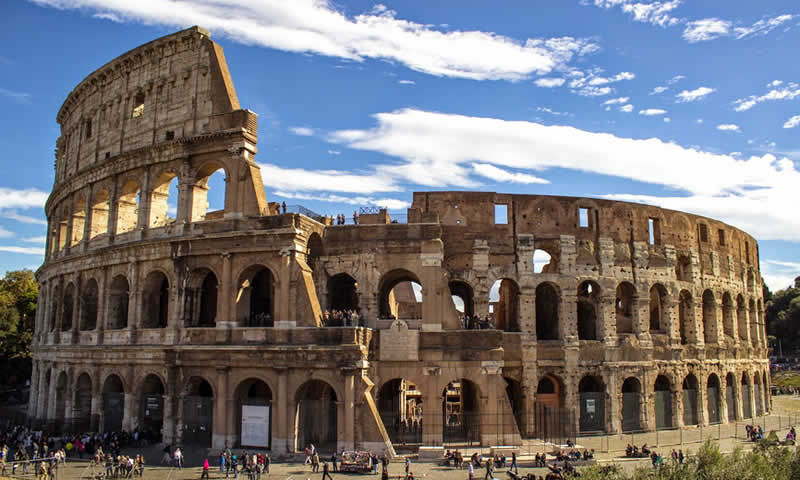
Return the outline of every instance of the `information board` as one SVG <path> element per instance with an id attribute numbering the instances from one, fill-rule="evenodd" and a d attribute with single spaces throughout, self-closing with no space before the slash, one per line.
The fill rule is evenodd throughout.
<path id="1" fill-rule="evenodd" d="M 262 447 L 269 448 L 270 414 L 270 407 L 265 405 L 243 405 L 241 419 L 241 435 L 240 442 L 242 446 Z"/>

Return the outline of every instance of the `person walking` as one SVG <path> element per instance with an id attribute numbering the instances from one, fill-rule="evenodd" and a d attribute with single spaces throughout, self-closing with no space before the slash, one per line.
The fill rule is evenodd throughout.
<path id="1" fill-rule="evenodd" d="M 474 480 L 474 469 L 473 464 L 474 463 L 470 462 L 468 464 L 468 479 L 470 480 Z"/>
<path id="2" fill-rule="evenodd" d="M 328 463 L 327 462 L 323 462 L 323 473 L 322 480 L 326 480 L 326 476 L 329 480 L 333 480 L 331 475 L 330 475 Z"/>
<path id="3" fill-rule="evenodd" d="M 331 459 L 332 466 L 333 472 L 337 472 L 338 471 L 337 462 L 337 454 L 335 450 L 332 454 Z"/>
<path id="4" fill-rule="evenodd" d="M 316 474 L 319 470 L 319 465 L 320 467 L 319 461 L 319 457 L 318 455 L 315 451 L 312 455 L 312 472 Z"/>
<path id="5" fill-rule="evenodd" d="M 485 480 L 492 480 L 494 479 L 493 474 L 493 461 L 491 458 L 486 460 L 486 473 L 484 479 Z"/>
<path id="6" fill-rule="evenodd" d="M 204 460 L 202 473 L 200 479 L 201 480 L 205 479 L 209 480 L 209 462 L 207 458 Z"/>
<path id="7" fill-rule="evenodd" d="M 516 453 L 512 451 L 512 458 L 511 465 L 509 469 L 509 471 L 513 469 L 516 475 L 517 473 L 518 475 L 518 469 Z"/>

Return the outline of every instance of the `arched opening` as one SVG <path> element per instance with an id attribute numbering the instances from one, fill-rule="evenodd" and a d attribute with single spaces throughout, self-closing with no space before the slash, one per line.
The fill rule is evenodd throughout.
<path id="1" fill-rule="evenodd" d="M 149 443 L 161 442 L 162 437 L 163 417 L 165 388 L 160 378 L 154 374 L 149 374 L 145 378 L 142 384 L 141 391 L 140 416 L 140 422 L 139 429 L 143 438 Z"/>
<path id="2" fill-rule="evenodd" d="M 717 304 L 713 293 L 709 290 L 705 290 L 702 297 L 703 306 L 702 307 L 702 314 L 704 337 L 704 343 L 718 343 L 717 332 Z"/>
<path id="3" fill-rule="evenodd" d="M 94 196 L 92 203 L 90 238 L 91 240 L 99 235 L 107 233 L 109 220 L 110 198 L 109 192 L 105 189 L 100 189 Z"/>
<path id="4" fill-rule="evenodd" d="M 479 391 L 477 385 L 469 380 L 463 378 L 450 381 L 442 392 L 442 409 L 443 441 L 445 445 L 452 443 L 474 445 L 480 444 L 480 428 Z"/>
<path id="5" fill-rule="evenodd" d="M 86 209 L 86 199 L 81 194 L 75 203 L 71 219 L 72 227 L 72 237 L 70 240 L 70 245 L 73 246 L 83 240 L 84 232 Z"/>
<path id="6" fill-rule="evenodd" d="M 756 311 L 755 301 L 751 299 L 749 302 L 749 318 L 750 338 L 752 346 L 758 346 L 759 337 L 758 332 L 758 323 Z"/>
<path id="7" fill-rule="evenodd" d="M 381 319 L 422 319 L 422 286 L 417 276 L 410 271 L 398 269 L 386 273 L 382 278 L 379 284 L 379 314 Z"/>
<path id="8" fill-rule="evenodd" d="M 214 393 L 210 383 L 200 377 L 191 377 L 187 385 L 186 392 L 183 398 L 183 434 L 182 439 L 184 444 L 210 448 L 212 439 L 213 423 Z"/>
<path id="9" fill-rule="evenodd" d="M 737 410 L 736 383 L 737 385 L 736 379 L 733 373 L 728 373 L 726 377 L 726 404 L 728 416 L 728 420 L 731 422 L 736 420 Z"/>
<path id="10" fill-rule="evenodd" d="M 594 432 L 605 431 L 605 385 L 600 377 L 587 375 L 580 380 L 579 385 L 580 408 L 579 427 L 581 432 Z"/>
<path id="11" fill-rule="evenodd" d="M 69 244 L 67 236 L 68 227 L 69 213 L 65 208 L 61 214 L 57 226 L 58 251 L 61 251 Z"/>
<path id="12" fill-rule="evenodd" d="M 621 282 L 616 289 L 616 298 L 615 302 L 617 334 L 626 334 L 633 333 L 633 302 L 636 291 L 632 284 L 628 282 Z"/>
<path id="13" fill-rule="evenodd" d="M 632 432 L 641 430 L 641 424 L 640 420 L 641 410 L 641 384 L 637 378 L 633 377 L 629 377 L 623 382 L 622 389 L 622 428 L 623 432 Z"/>
<path id="14" fill-rule="evenodd" d="M 308 264 L 311 268 L 315 270 L 317 262 L 320 257 L 325 255 L 324 251 L 324 247 L 321 236 L 315 232 L 309 236 L 307 247 L 307 254 Z"/>
<path id="15" fill-rule="evenodd" d="M 746 302 L 744 298 L 740 293 L 737 297 L 737 319 L 738 335 L 740 340 L 747 343 L 748 337 L 747 314 Z"/>
<path id="16" fill-rule="evenodd" d="M 68 394 L 67 389 L 67 377 L 66 373 L 62 371 L 59 375 L 56 382 L 56 398 L 55 419 L 56 423 L 55 428 L 56 432 L 61 432 L 68 425 L 69 421 L 66 417 L 66 402 Z"/>
<path id="17" fill-rule="evenodd" d="M 696 377 L 692 374 L 688 374 L 683 381 L 682 390 L 683 414 L 684 425 L 698 425 L 698 406 L 697 402 L 698 398 L 697 392 L 698 388 L 698 383 Z"/>
<path id="18" fill-rule="evenodd" d="M 584 281 L 578 286 L 577 295 L 577 316 L 578 336 L 580 340 L 598 340 L 601 336 L 598 323 L 598 311 L 600 288 L 595 282 L 589 281 Z"/>
<path id="19" fill-rule="evenodd" d="M 234 421 L 237 429 L 238 437 L 238 446 L 243 447 L 254 447 L 271 449 L 272 404 L 273 398 L 271 390 L 267 384 L 261 380 L 252 378 L 243 381 L 238 387 L 235 394 L 236 404 Z"/>
<path id="20" fill-rule="evenodd" d="M 687 255 L 678 255 L 675 269 L 677 281 L 692 282 L 692 269 L 691 258 Z"/>
<path id="21" fill-rule="evenodd" d="M 43 398 L 42 405 L 42 411 L 39 415 L 46 418 L 46 416 L 50 406 L 50 394 L 49 396 L 51 381 L 52 369 L 48 368 L 45 372 L 41 382 L 42 384 L 39 389 L 39 398 Z"/>
<path id="22" fill-rule="evenodd" d="M 743 418 L 752 418 L 752 407 L 750 393 L 750 386 L 746 374 L 742 374 L 742 376 L 740 384 L 742 408 L 743 414 Z"/>
<path id="23" fill-rule="evenodd" d="M 565 443 L 566 439 L 572 437 L 574 433 L 574 414 L 572 409 L 564 408 L 564 388 L 560 379 L 552 375 L 543 375 L 538 382 L 535 399 L 535 419 L 536 437 L 556 443 Z"/>
<path id="24" fill-rule="evenodd" d="M 177 215 L 178 191 L 179 180 L 176 174 L 172 172 L 164 172 L 156 179 L 151 193 L 149 227 L 152 228 L 158 228 L 174 223 Z"/>
<path id="25" fill-rule="evenodd" d="M 495 328 L 510 332 L 520 332 L 519 317 L 519 288 L 516 282 L 510 279 L 502 279 L 495 281 L 490 292 L 489 305 L 490 313 L 494 320 Z M 495 291 L 497 296 L 492 295 Z"/>
<path id="26" fill-rule="evenodd" d="M 236 299 L 237 309 L 237 315 L 240 325 L 251 327 L 273 327 L 275 308 L 274 304 L 276 283 L 270 269 L 257 265 L 249 268 L 240 275 L 239 286 Z"/>
<path id="27" fill-rule="evenodd" d="M 196 270 L 192 274 L 191 287 L 186 289 L 185 300 L 185 327 L 204 327 L 213 328 L 216 324 L 217 302 L 217 291 L 218 283 L 216 275 L 210 270 L 204 268 Z"/>
<path id="28" fill-rule="evenodd" d="M 448 285 L 451 295 L 452 300 L 456 310 L 461 314 L 465 321 L 465 326 L 467 320 L 474 316 L 474 300 L 472 287 L 467 283 L 463 281 L 450 281 Z M 490 291 L 490 306 L 492 301 L 491 290 Z"/>
<path id="29" fill-rule="evenodd" d="M 73 310 L 74 303 L 75 289 L 74 284 L 70 282 L 65 289 L 64 294 L 61 324 L 61 331 L 68 331 L 72 329 L 73 318 L 74 308 Z"/>
<path id="30" fill-rule="evenodd" d="M 679 297 L 679 325 L 681 344 L 685 345 L 695 338 L 695 334 L 693 322 L 694 314 L 692 296 L 687 290 L 681 290 Z"/>
<path id="31" fill-rule="evenodd" d="M 117 202 L 117 217 L 116 234 L 123 234 L 135 230 L 137 226 L 140 190 L 139 184 L 134 180 L 128 180 L 122 187 Z"/>
<path id="32" fill-rule="evenodd" d="M 72 431 L 83 432 L 91 430 L 91 418 L 92 386 L 90 377 L 85 373 L 81 373 L 78 378 L 76 383 L 73 402 L 74 419 L 73 420 Z"/>
<path id="33" fill-rule="evenodd" d="M 721 423 L 721 408 L 720 385 L 719 379 L 715 373 L 708 376 L 707 384 L 706 397 L 707 402 L 708 422 L 712 424 Z"/>
<path id="34" fill-rule="evenodd" d="M 61 286 L 58 282 L 53 288 L 51 300 L 51 305 L 49 319 L 48 331 L 52 332 L 56 331 L 58 326 L 59 320 L 58 312 L 62 301 L 61 294 Z"/>
<path id="35" fill-rule="evenodd" d="M 526 432 L 524 420 L 524 415 L 525 407 L 523 399 L 523 395 L 521 385 L 519 381 L 504 376 L 504 378 L 506 385 L 506 394 L 509 401 L 510 407 L 514 417 L 518 431 L 525 437 L 527 432 Z"/>
<path id="36" fill-rule="evenodd" d="M 535 292 L 536 315 L 535 316 L 537 338 L 539 341 L 546 340 L 559 340 L 559 316 L 558 312 L 560 300 L 559 295 L 555 287 L 547 281 L 538 285 Z"/>
<path id="37" fill-rule="evenodd" d="M 196 183 L 192 186 L 192 201 L 191 222 L 199 221 L 220 219 L 224 217 L 226 192 L 227 175 L 224 169 L 221 165 L 213 162 L 205 165 L 198 171 Z"/>
<path id="38" fill-rule="evenodd" d="M 141 319 L 143 328 L 163 328 L 167 327 L 169 315 L 169 301 L 170 293 L 169 282 L 165 274 L 159 271 L 153 271 L 145 278 L 143 289 L 141 311 L 142 317 Z"/>
<path id="39" fill-rule="evenodd" d="M 111 285 L 108 311 L 107 328 L 110 330 L 127 328 L 128 320 L 129 285 L 127 280 L 123 275 L 118 275 L 113 278 Z"/>
<path id="40" fill-rule="evenodd" d="M 667 330 L 667 314 L 666 310 L 667 294 L 666 288 L 660 284 L 656 284 L 651 287 L 650 292 L 649 307 L 650 317 L 649 328 L 651 332 L 662 332 Z"/>
<path id="41" fill-rule="evenodd" d="M 319 380 L 311 380 L 304 383 L 297 391 L 295 398 L 296 402 L 295 433 L 295 450 L 299 451 L 305 448 L 310 444 L 314 444 L 318 451 L 336 451 L 337 437 L 337 395 L 333 388 L 326 382 Z"/>
<path id="42" fill-rule="evenodd" d="M 550 252 L 542 249 L 535 249 L 532 259 L 534 273 L 539 274 L 558 273 L 558 257 Z"/>
<path id="43" fill-rule="evenodd" d="M 82 304 L 81 309 L 81 316 L 79 326 L 80 330 L 94 330 L 96 327 L 98 312 L 98 298 L 99 296 L 97 283 L 95 279 L 91 278 L 86 282 L 81 299 Z"/>
<path id="44" fill-rule="evenodd" d="M 671 383 L 667 377 L 663 375 L 659 375 L 654 384 L 654 397 L 655 405 L 656 429 L 667 429 L 673 427 L 672 400 Z"/>
<path id="45" fill-rule="evenodd" d="M 106 378 L 102 389 L 103 397 L 103 432 L 117 432 L 122 430 L 122 426 L 124 414 L 124 398 L 125 392 L 123 384 L 120 378 L 116 375 L 112 374 Z"/>
<path id="46" fill-rule="evenodd" d="M 399 377 L 385 382 L 378 393 L 377 404 L 380 417 L 393 445 L 397 448 L 401 446 L 416 446 L 422 444 L 423 414 L 423 402 L 422 393 L 413 382 Z"/>
<path id="47" fill-rule="evenodd" d="M 723 320 L 723 331 L 726 338 L 733 340 L 734 338 L 734 305 L 730 293 L 725 292 L 723 296 L 722 306 Z"/>
<path id="48" fill-rule="evenodd" d="M 352 312 L 357 312 L 359 308 L 358 285 L 355 279 L 346 273 L 340 273 L 331 277 L 328 281 L 327 287 L 329 316 L 326 320 L 326 326 L 345 326 L 351 323 Z"/>
<path id="49" fill-rule="evenodd" d="M 754 394 L 755 406 L 755 415 L 759 416 L 763 415 L 763 388 L 762 383 L 760 377 L 757 372 L 753 377 Z"/>

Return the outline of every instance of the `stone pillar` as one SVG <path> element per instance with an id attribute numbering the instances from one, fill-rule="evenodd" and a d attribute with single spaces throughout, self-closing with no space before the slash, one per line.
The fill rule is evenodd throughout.
<path id="1" fill-rule="evenodd" d="M 217 449 L 221 449 L 225 447 L 228 435 L 227 429 L 228 401 L 228 383 L 229 367 L 218 367 L 216 370 L 216 383 L 214 402 L 213 428 L 212 431 L 212 448 Z"/>
<path id="2" fill-rule="evenodd" d="M 46 400 L 48 393 L 45 389 L 45 385 L 48 366 L 47 362 L 39 361 L 39 373 L 36 385 L 37 392 L 36 397 L 35 420 L 40 421 L 46 419 L 47 412 L 46 411 Z"/>
<path id="3" fill-rule="evenodd" d="M 292 452 L 294 449 L 294 428 L 295 411 L 293 403 L 290 400 L 290 395 L 288 389 L 288 378 L 289 374 L 287 368 L 281 368 L 276 370 L 278 377 L 278 382 L 277 401 L 273 415 L 273 418 L 278 420 L 272 433 L 272 451 L 280 454 L 284 452 Z"/>
<path id="4" fill-rule="evenodd" d="M 442 395 L 431 390 L 436 388 L 436 382 L 431 381 L 427 382 L 429 388 L 423 391 L 423 416 L 422 443 L 426 446 L 438 446 L 443 444 L 442 417 L 441 413 Z"/>
<path id="5" fill-rule="evenodd" d="M 93 184 L 89 182 L 86 192 L 86 200 L 84 216 L 83 241 L 83 251 L 87 251 L 91 236 L 93 217 Z"/>
<path id="6" fill-rule="evenodd" d="M 29 424 L 37 418 L 37 409 L 39 377 L 39 364 L 40 362 L 34 359 L 32 362 L 32 369 L 28 407 L 28 414 Z"/>
<path id="7" fill-rule="evenodd" d="M 82 273 L 78 272 L 75 277 L 75 289 L 73 297 L 73 315 L 71 331 L 72 335 L 71 344 L 79 344 L 79 331 L 82 314 L 82 303 L 80 301 L 82 290 Z"/>
<path id="8" fill-rule="evenodd" d="M 718 375 L 719 379 L 719 385 L 720 390 L 719 395 L 719 409 L 720 423 L 728 423 L 728 416 L 727 393 L 727 376 L 723 375 Z"/>
<path id="9" fill-rule="evenodd" d="M 236 326 L 235 308 L 232 308 L 236 293 L 236 289 L 233 282 L 231 269 L 232 255 L 228 252 L 221 253 L 222 261 L 222 275 L 220 285 L 218 289 L 217 306 L 217 319 L 216 326 L 219 328 L 231 328 Z M 290 298 L 288 296 L 279 298 Z M 289 303 L 287 302 L 278 302 L 281 303 Z"/>
<path id="10" fill-rule="evenodd" d="M 423 301 L 422 306 L 422 320 L 421 331 L 439 331 L 443 329 L 460 329 L 460 323 L 453 308 L 445 309 L 446 302 L 452 302 L 447 279 L 441 275 L 441 266 L 443 258 L 443 244 L 441 240 L 429 240 L 422 242 L 420 257 L 422 268 L 420 274 L 420 280 L 422 284 Z"/>
<path id="11" fill-rule="evenodd" d="M 697 400 L 698 404 L 697 413 L 698 413 L 697 420 L 698 425 L 705 426 L 709 425 L 707 390 L 707 375 L 703 370 L 695 374 L 698 382 L 697 389 Z"/>
<path id="12" fill-rule="evenodd" d="M 141 298 L 139 276 L 139 264 L 135 257 L 128 258 L 128 270 L 127 275 L 129 283 L 128 302 L 128 319 L 127 328 L 130 332 L 130 343 L 135 344 L 137 340 L 137 336 L 140 326 L 140 317 L 139 312 L 141 304 Z"/>
<path id="13" fill-rule="evenodd" d="M 57 370 L 54 365 L 50 370 L 50 377 L 49 388 L 47 394 L 47 409 L 46 420 L 50 422 L 54 421 L 56 417 L 56 404 Z"/>
<path id="14" fill-rule="evenodd" d="M 99 345 L 103 344 L 104 340 L 104 333 L 106 321 L 108 314 L 108 298 L 109 272 L 108 267 L 103 267 L 98 290 L 98 318 L 96 323 L 97 343 Z"/>
<path id="15" fill-rule="evenodd" d="M 672 424 L 676 427 L 681 428 L 684 426 L 684 416 L 683 414 L 684 408 L 682 396 L 682 385 L 679 378 L 675 383 L 670 383 L 672 404 L 673 420 Z"/>
<path id="16" fill-rule="evenodd" d="M 560 295 L 558 311 L 559 319 L 559 338 L 566 344 L 578 344 L 577 317 L 577 296 L 574 288 L 570 288 L 569 291 L 562 290 Z"/>
<path id="17" fill-rule="evenodd" d="M 64 409 L 64 423 L 65 429 L 72 429 L 72 425 L 74 421 L 74 406 L 73 402 L 75 389 L 75 379 L 73 367 L 69 367 L 66 371 L 67 375 L 67 379 L 64 392 L 63 391 L 65 408 Z"/>
<path id="18" fill-rule="evenodd" d="M 609 434 L 615 434 L 622 431 L 622 394 L 621 385 L 613 373 L 609 372 L 604 375 L 604 382 L 606 385 L 606 398 L 609 404 L 605 406 L 605 418 L 606 432 Z"/>
<path id="19" fill-rule="evenodd" d="M 616 347 L 618 340 L 616 328 L 616 321 L 615 300 L 615 296 L 602 296 L 597 303 L 597 311 L 598 319 L 601 323 L 601 333 L 603 342 L 606 348 L 612 348 Z"/>
<path id="20" fill-rule="evenodd" d="M 73 209 L 74 207 L 71 201 L 70 201 L 67 212 L 67 218 L 66 220 L 67 224 L 66 231 L 66 238 L 64 244 L 63 253 L 64 255 L 69 254 L 71 249 L 73 236 L 72 234 L 73 226 L 73 219 L 74 213 Z"/>
<path id="21" fill-rule="evenodd" d="M 176 418 L 177 412 L 176 404 L 179 394 L 176 383 L 177 369 L 174 364 L 166 364 L 167 375 L 165 388 L 162 433 L 162 441 L 166 444 L 170 444 L 174 442 L 175 438 L 175 429 L 177 422 Z"/>
<path id="22" fill-rule="evenodd" d="M 143 176 L 141 186 L 139 204 L 137 215 L 137 226 L 136 230 L 141 236 L 141 233 L 149 228 L 150 210 L 152 194 L 151 189 L 151 185 L 149 171 L 145 169 Z"/>
<path id="23" fill-rule="evenodd" d="M 108 223 L 107 230 L 111 243 L 116 235 L 118 211 L 118 194 L 117 175 L 113 175 L 112 178 L 111 188 L 109 194 L 109 200 Z"/>
<path id="24" fill-rule="evenodd" d="M 693 327 L 695 344 L 699 346 L 705 346 L 705 334 L 703 320 L 703 306 L 702 297 L 693 296 L 692 299 L 691 312 L 686 312 L 692 314 L 691 324 Z M 691 334 L 687 331 L 688 343 L 691 343 Z"/>
<path id="25" fill-rule="evenodd" d="M 669 296 L 662 306 L 665 310 L 663 315 L 667 323 L 666 327 L 669 340 L 669 345 L 674 348 L 679 348 L 681 344 L 680 331 L 679 303 L 675 296 Z"/>
<path id="26" fill-rule="evenodd" d="M 652 338 L 649 329 L 649 296 L 641 296 L 637 295 L 632 298 L 632 316 L 633 330 L 642 347 L 652 347 Z"/>
<path id="27" fill-rule="evenodd" d="M 282 299 L 290 299 L 290 285 L 292 257 L 292 252 L 288 249 L 283 249 L 281 253 L 280 267 L 278 284 L 276 288 L 277 298 Z M 292 328 L 296 325 L 295 322 L 290 320 L 289 313 L 289 301 L 276 302 L 274 325 L 277 328 Z"/>
<path id="28" fill-rule="evenodd" d="M 343 377 L 344 405 L 343 404 L 344 422 L 342 436 L 338 438 L 337 446 L 340 451 L 345 450 L 350 450 L 355 449 L 355 373 L 352 369 L 343 369 L 341 373 Z"/>

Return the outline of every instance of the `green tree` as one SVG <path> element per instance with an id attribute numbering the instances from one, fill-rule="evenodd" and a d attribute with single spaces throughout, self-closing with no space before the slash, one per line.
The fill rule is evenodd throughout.
<path id="1" fill-rule="evenodd" d="M 766 303 L 765 321 L 768 335 L 781 339 L 784 355 L 789 350 L 800 348 L 800 277 L 796 277 L 794 286 L 776 292 L 767 296 L 767 289 L 764 296 Z"/>
<path id="2" fill-rule="evenodd" d="M 38 285 L 32 271 L 26 269 L 7 272 L 4 278 L 0 280 L 0 361 L 11 367 L 4 374 L 14 373 L 17 381 L 29 375 L 31 368 L 30 362 L 31 354 L 30 350 L 35 321 L 38 292 Z M 0 383 L 7 383 L 10 378 L 0 378 Z"/>

